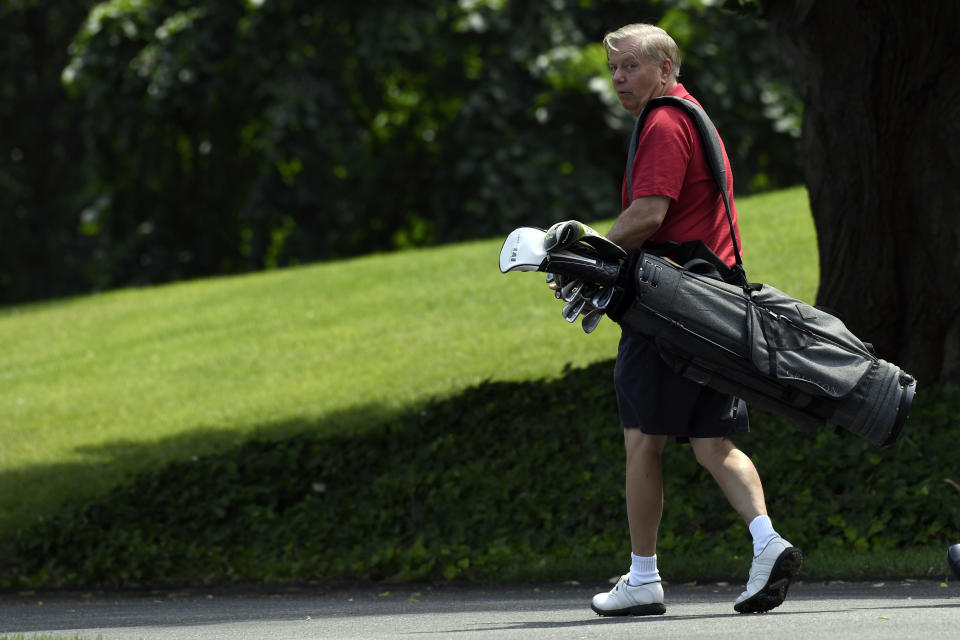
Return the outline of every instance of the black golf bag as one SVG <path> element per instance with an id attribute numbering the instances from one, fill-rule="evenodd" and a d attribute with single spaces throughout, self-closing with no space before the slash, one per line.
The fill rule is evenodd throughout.
<path id="1" fill-rule="evenodd" d="M 877 357 L 871 346 L 857 338 L 839 319 L 764 284 L 749 284 L 743 269 L 728 197 L 722 151 L 715 128 L 703 111 L 690 101 L 671 97 L 653 99 L 638 119 L 631 146 L 630 163 L 648 110 L 667 105 L 683 108 L 691 115 L 700 134 L 711 170 L 724 199 L 737 263 L 729 268 L 701 242 L 659 248 L 655 251 L 634 252 L 622 264 L 616 246 L 605 246 L 602 238 L 590 237 L 553 251 L 543 250 L 544 231 L 528 227 L 515 230 L 505 241 L 500 258 L 501 272 L 543 270 L 576 282 L 563 291 L 591 291 L 588 304 L 565 298 L 573 311 L 564 315 L 571 322 L 580 312 L 604 313 L 627 329 L 652 339 L 662 357 L 675 371 L 700 384 L 739 397 L 759 409 L 785 416 L 800 429 L 811 430 L 831 423 L 858 435 L 878 446 L 894 443 L 906 421 L 916 389 L 916 380 L 900 368 Z M 667 252 L 673 260 L 654 254 Z"/>
<path id="2" fill-rule="evenodd" d="M 757 408 L 784 416 L 799 428 L 811 431 L 830 422 L 883 447 L 897 439 L 907 418 L 916 388 L 916 380 L 898 367 L 877 357 L 870 346 L 859 340 L 839 319 L 767 285 L 737 285 L 678 266 L 670 260 L 647 253 L 636 253 L 623 271 L 616 295 L 606 314 L 629 330 L 645 335 L 654 342 L 662 358 L 677 372 L 698 383 L 741 398 Z"/>

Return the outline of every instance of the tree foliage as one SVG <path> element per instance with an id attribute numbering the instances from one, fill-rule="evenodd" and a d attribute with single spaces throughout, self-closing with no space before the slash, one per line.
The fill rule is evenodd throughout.
<path id="1" fill-rule="evenodd" d="M 69 41 L 93 2 L 89 0 L 70 2 L 44 2 L 40 0 L 12 0 L 0 6 L 0 106 L 0 236 L 5 244 L 0 256 L 0 301 L 20 300 L 71 293 L 86 287 L 77 256 L 82 250 L 71 218 L 80 202 L 83 174 L 81 169 L 83 148 L 79 132 L 82 121 L 79 110 L 69 102 L 60 81 L 60 73 L 68 60 L 65 43 Z"/>
<path id="2" fill-rule="evenodd" d="M 363 3 L 299 0 L 116 0 L 94 3 L 32 0 L 10 3 L 0 30 L 17 35 L 2 59 L 2 87 L 10 99 L 2 115 L 4 130 L 16 131 L 0 157 L 5 202 L 2 223 L 7 238 L 23 238 L 0 266 L 0 299 L 7 301 L 283 266 L 308 261 L 493 235 L 522 224 L 546 225 L 563 218 L 595 219 L 615 215 L 629 119 L 610 90 L 600 38 L 627 21 L 662 21 L 686 52 L 683 80 L 713 114 L 732 154 L 739 192 L 797 183 L 795 140 L 799 109 L 760 22 L 695 0 L 555 0 L 379 0 Z M 36 71 L 24 77 L 19 62 L 32 57 Z"/>

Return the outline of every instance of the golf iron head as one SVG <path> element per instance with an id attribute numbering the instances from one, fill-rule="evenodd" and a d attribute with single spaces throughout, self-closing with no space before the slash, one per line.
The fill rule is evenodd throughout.
<path id="1" fill-rule="evenodd" d="M 583 310 L 587 303 L 586 299 L 580 297 L 569 302 L 562 310 L 563 316 L 569 323 L 573 323 Z"/>
<path id="2" fill-rule="evenodd" d="M 561 290 L 561 297 L 566 302 L 571 302 L 577 298 L 584 286 L 584 280 L 574 279 L 563 286 Z"/>
<path id="3" fill-rule="evenodd" d="M 584 332 L 588 334 L 592 333 L 595 330 L 603 316 L 603 312 L 599 309 L 595 308 L 584 315 L 581 325 Z"/>
<path id="4" fill-rule="evenodd" d="M 591 304 L 596 308 L 600 310 L 605 310 L 610 304 L 615 293 L 614 287 L 608 287 L 606 288 L 602 288 L 595 293 L 591 298 Z"/>

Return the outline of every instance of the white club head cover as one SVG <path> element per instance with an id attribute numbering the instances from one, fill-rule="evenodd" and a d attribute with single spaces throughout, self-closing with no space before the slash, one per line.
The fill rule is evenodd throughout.
<path id="1" fill-rule="evenodd" d="M 502 273 L 507 273 L 513 271 L 539 271 L 548 259 L 548 253 L 543 247 L 545 232 L 540 229 L 529 227 L 520 227 L 511 232 L 507 237 L 500 252 L 499 266 Z"/>

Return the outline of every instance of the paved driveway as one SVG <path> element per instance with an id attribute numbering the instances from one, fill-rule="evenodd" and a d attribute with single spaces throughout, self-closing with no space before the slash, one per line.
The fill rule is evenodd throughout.
<path id="1" fill-rule="evenodd" d="M 666 585 L 667 613 L 663 616 L 636 618 L 600 618 L 588 608 L 591 595 L 610 586 L 597 584 L 482 586 L 391 586 L 328 588 L 317 586 L 108 593 L 52 592 L 0 594 L 0 633 L 31 638 L 42 634 L 108 640 L 168 640 L 354 638 L 456 638 L 512 639 L 619 638 L 761 638 L 772 640 L 856 638 L 924 639 L 960 639 L 960 584 L 931 581 L 894 581 L 883 583 L 797 583 L 782 607 L 764 615 L 738 615 L 731 606 L 742 585 Z"/>

